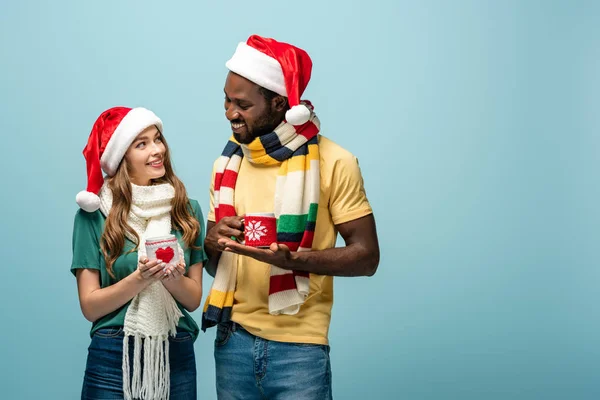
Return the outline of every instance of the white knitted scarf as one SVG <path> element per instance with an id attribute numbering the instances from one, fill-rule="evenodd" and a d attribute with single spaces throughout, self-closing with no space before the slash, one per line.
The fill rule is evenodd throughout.
<path id="1" fill-rule="evenodd" d="M 183 315 L 171 295 L 161 282 L 155 282 L 147 287 L 134 297 L 127 310 L 124 323 L 123 360 L 123 389 L 126 400 L 137 399 L 160 400 L 169 398 L 170 386 L 169 347 L 168 335 L 175 336 L 178 322 Z M 138 259 L 146 258 L 145 239 L 171 234 L 171 203 L 175 193 L 173 186 L 169 184 L 139 186 L 132 184 L 132 202 L 127 222 L 139 236 Z M 112 192 L 105 183 L 100 192 L 100 210 L 107 217 L 112 205 Z M 133 373 L 130 380 L 129 337 L 134 338 L 133 361 Z M 126 235 L 135 243 L 135 238 Z M 180 246 L 180 255 L 184 256 Z"/>

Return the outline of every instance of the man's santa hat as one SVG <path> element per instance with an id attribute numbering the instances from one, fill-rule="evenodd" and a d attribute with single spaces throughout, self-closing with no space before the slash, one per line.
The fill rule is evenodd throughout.
<path id="1" fill-rule="evenodd" d="M 87 166 L 87 174 L 88 182 L 86 191 L 79 192 L 76 197 L 76 201 L 81 208 L 88 212 L 95 212 L 101 204 L 98 194 L 104 182 L 103 172 L 109 177 L 115 174 L 127 150 L 136 137 L 147 128 L 153 125 L 162 133 L 162 122 L 152 111 L 142 108 L 113 107 L 103 112 L 94 123 L 86 146 L 83 151 Z"/>
<path id="2" fill-rule="evenodd" d="M 290 108 L 286 113 L 285 118 L 291 125 L 302 125 L 310 119 L 310 110 L 304 105 L 300 103 L 300 99 L 311 77 L 312 62 L 308 54 L 303 50 L 292 45 L 256 35 L 251 35 L 245 43 L 239 43 L 235 52 L 231 59 L 226 62 L 226 67 L 231 71 L 251 81 L 280 95 L 287 97 Z"/>

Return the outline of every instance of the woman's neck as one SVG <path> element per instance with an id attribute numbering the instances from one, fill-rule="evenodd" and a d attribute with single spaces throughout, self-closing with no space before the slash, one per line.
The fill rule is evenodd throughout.
<path id="1" fill-rule="evenodd" d="M 145 179 L 141 179 L 134 177 L 130 177 L 130 179 L 131 183 L 136 185 L 139 186 L 148 186 L 152 184 L 152 181 L 149 179 L 143 180 Z"/>

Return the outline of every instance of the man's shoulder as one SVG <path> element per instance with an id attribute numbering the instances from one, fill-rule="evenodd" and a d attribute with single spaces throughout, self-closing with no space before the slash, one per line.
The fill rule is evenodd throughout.
<path id="1" fill-rule="evenodd" d="M 332 140 L 322 135 L 319 135 L 319 149 L 320 157 L 322 161 L 333 162 L 340 160 L 341 161 L 354 161 L 356 158 L 352 153 L 343 147 Z"/>
<path id="2" fill-rule="evenodd" d="M 218 161 L 219 163 L 220 157 L 220 156 L 216 158 L 215 158 L 213 162 L 212 169 L 213 167 L 213 174 L 216 169 Z"/>

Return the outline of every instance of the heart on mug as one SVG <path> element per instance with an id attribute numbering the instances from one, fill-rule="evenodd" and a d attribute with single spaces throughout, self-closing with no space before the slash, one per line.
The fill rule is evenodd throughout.
<path id="1" fill-rule="evenodd" d="M 166 263 L 170 262 L 173 259 L 174 255 L 174 251 L 171 247 L 168 247 L 164 248 L 158 248 L 155 253 L 156 253 L 156 258 L 161 260 Z"/>

